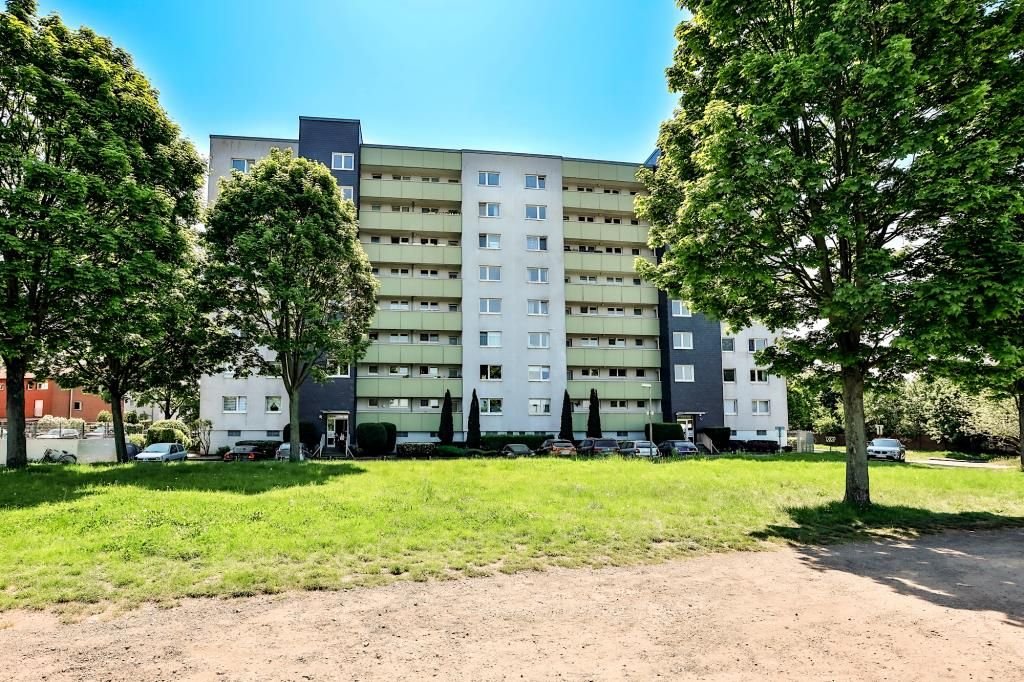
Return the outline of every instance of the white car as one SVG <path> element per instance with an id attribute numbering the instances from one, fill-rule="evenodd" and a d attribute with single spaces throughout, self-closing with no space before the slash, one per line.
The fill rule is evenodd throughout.
<path id="1" fill-rule="evenodd" d="M 661 453 L 653 442 L 644 440 L 638 440 L 634 441 L 623 441 L 620 445 L 618 450 L 619 454 L 628 456 L 649 457 L 653 458 L 660 456 Z"/>
<path id="2" fill-rule="evenodd" d="M 103 426 L 99 426 L 94 429 L 85 433 L 84 437 L 87 439 L 101 438 L 105 438 L 112 437 L 112 432 L 108 435 L 107 430 Z"/>
<path id="3" fill-rule="evenodd" d="M 868 443 L 867 450 L 867 454 L 869 458 L 881 458 L 890 459 L 894 461 L 904 461 L 906 456 L 906 448 L 899 440 L 888 438 L 876 438 Z"/>
<path id="4" fill-rule="evenodd" d="M 56 429 L 50 429 L 45 433 L 37 436 L 37 439 L 76 439 L 80 437 L 80 432 L 76 429 L 58 428 Z"/>
<path id="5" fill-rule="evenodd" d="M 275 453 L 275 459 L 280 460 L 288 460 L 290 457 L 290 443 L 281 443 Z M 310 458 L 311 453 L 305 445 L 300 443 L 300 453 L 299 458 L 301 462 Z"/>
<path id="6" fill-rule="evenodd" d="M 187 459 L 187 453 L 183 445 L 176 443 L 155 443 L 148 446 L 137 455 L 135 459 L 138 461 L 155 461 L 162 462 L 166 461 L 183 460 Z"/>

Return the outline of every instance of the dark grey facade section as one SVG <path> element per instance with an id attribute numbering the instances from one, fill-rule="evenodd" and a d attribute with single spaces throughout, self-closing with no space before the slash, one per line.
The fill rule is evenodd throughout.
<path id="1" fill-rule="evenodd" d="M 695 431 L 708 427 L 720 427 L 724 425 L 721 336 L 721 324 L 717 321 L 695 312 L 689 317 L 672 317 L 670 298 L 663 292 L 659 292 L 659 305 L 662 395 L 663 417 L 666 422 L 675 422 L 678 415 L 695 415 Z M 678 350 L 673 348 L 673 332 L 691 332 L 693 336 L 693 350 Z M 676 364 L 694 365 L 694 382 L 675 382 L 674 368 Z"/>
<path id="2" fill-rule="evenodd" d="M 352 170 L 331 170 L 339 186 L 353 186 L 353 200 L 358 207 L 361 131 L 359 120 L 310 117 L 299 117 L 298 156 L 323 163 L 329 170 L 331 168 L 332 154 L 337 152 L 353 154 L 354 162 Z M 349 416 L 349 441 L 354 441 L 356 406 L 356 373 L 353 365 L 347 378 L 332 378 L 321 384 L 309 380 L 300 388 L 300 420 L 316 423 L 322 434 L 326 427 L 324 412 L 347 412 Z"/>

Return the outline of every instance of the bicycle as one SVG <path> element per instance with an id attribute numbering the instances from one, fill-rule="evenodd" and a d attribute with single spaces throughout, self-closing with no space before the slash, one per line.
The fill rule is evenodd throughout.
<path id="1" fill-rule="evenodd" d="M 73 454 L 63 450 L 56 450 L 48 447 L 44 452 L 42 458 L 38 461 L 41 463 L 68 464 L 77 464 L 77 457 Z"/>

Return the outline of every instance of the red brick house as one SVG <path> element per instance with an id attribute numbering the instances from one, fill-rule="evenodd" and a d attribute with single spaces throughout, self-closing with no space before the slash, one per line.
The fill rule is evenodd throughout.
<path id="1" fill-rule="evenodd" d="M 62 388 L 54 380 L 40 379 L 31 374 L 27 374 L 25 382 L 25 417 L 29 422 L 46 415 L 57 417 L 80 418 L 88 422 L 95 422 L 100 411 L 110 410 L 110 405 L 99 396 L 85 392 L 80 388 Z M 0 368 L 0 420 L 6 420 L 7 416 L 6 396 L 7 386 L 6 373 Z"/>

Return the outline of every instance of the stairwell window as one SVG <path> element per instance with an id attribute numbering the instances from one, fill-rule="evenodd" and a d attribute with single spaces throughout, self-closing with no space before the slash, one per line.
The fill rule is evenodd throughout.
<path id="1" fill-rule="evenodd" d="M 724 414 L 728 416 L 734 416 L 738 414 L 738 399 L 725 399 L 724 402 Z"/>
<path id="2" fill-rule="evenodd" d="M 723 352 L 735 352 L 735 338 L 729 337 L 723 337 L 721 340 L 721 348 Z"/>
<path id="3" fill-rule="evenodd" d="M 671 313 L 673 317 L 691 317 L 692 313 L 686 304 L 680 300 L 671 300 Z"/>
<path id="4" fill-rule="evenodd" d="M 548 268 L 528 267 L 528 281 L 531 283 L 549 283 L 549 272 Z"/>
<path id="5" fill-rule="evenodd" d="M 693 336 L 692 332 L 673 332 L 673 349 L 693 349 Z"/>
<path id="6" fill-rule="evenodd" d="M 343 199 L 350 201 L 354 201 L 354 188 L 351 186 L 342 186 L 340 187 Z"/>
<path id="7" fill-rule="evenodd" d="M 478 186 L 496 187 L 499 186 L 500 177 L 500 173 L 488 171 L 480 171 L 478 174 Z"/>
<path id="8" fill-rule="evenodd" d="M 723 371 L 723 383 L 736 383 L 736 370 L 733 368 L 724 368 Z"/>
<path id="9" fill-rule="evenodd" d="M 546 206 L 542 205 L 526 205 L 526 220 L 546 220 Z"/>
<path id="10" fill-rule="evenodd" d="M 344 170 L 349 171 L 354 170 L 354 154 L 350 153 L 333 152 L 331 156 L 331 170 Z"/>
<path id="11" fill-rule="evenodd" d="M 694 365 L 684 365 L 678 364 L 674 366 L 674 380 L 677 382 L 694 382 Z"/>
<path id="12" fill-rule="evenodd" d="M 247 409 L 247 396 L 222 396 L 222 411 L 225 413 L 246 413 Z"/>

